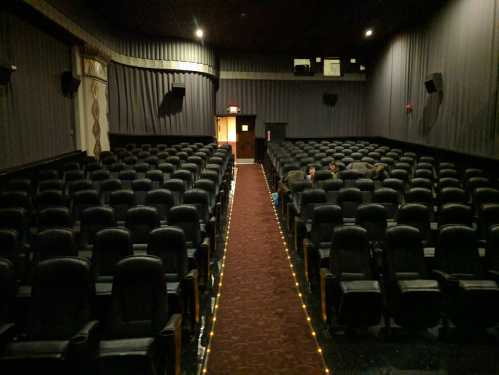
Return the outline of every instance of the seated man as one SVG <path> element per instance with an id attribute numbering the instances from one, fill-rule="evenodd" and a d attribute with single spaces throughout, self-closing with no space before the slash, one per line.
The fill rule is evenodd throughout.
<path id="1" fill-rule="evenodd" d="M 370 178 L 374 180 L 377 179 L 384 179 L 384 165 L 380 164 L 378 165 L 374 165 L 370 163 L 366 162 L 359 161 L 355 161 L 347 165 L 346 169 L 355 170 L 362 173 L 365 177 Z"/>
<path id="2" fill-rule="evenodd" d="M 293 170 L 289 171 L 285 177 L 280 181 L 279 180 L 278 188 L 278 192 L 281 197 L 289 191 L 289 186 L 297 182 L 301 182 L 305 180 L 306 178 L 305 172 L 302 171 L 304 170 L 299 169 L 297 170 Z"/>

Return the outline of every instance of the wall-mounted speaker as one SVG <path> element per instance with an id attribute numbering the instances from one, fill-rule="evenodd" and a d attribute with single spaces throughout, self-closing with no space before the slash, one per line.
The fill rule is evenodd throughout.
<path id="1" fill-rule="evenodd" d="M 173 96 L 176 97 L 184 97 L 186 92 L 185 83 L 173 83 L 172 85 L 172 89 L 171 91 Z"/>
<path id="2" fill-rule="evenodd" d="M 443 90 L 443 82 L 442 73 L 433 73 L 429 75 L 428 75 L 424 83 L 426 89 L 428 93 L 442 92 Z"/>
<path id="3" fill-rule="evenodd" d="M 73 97 L 73 96 L 77 91 L 81 82 L 80 79 L 76 78 L 71 71 L 64 71 L 62 74 L 61 81 L 61 85 L 63 94 L 68 97 Z"/>
<path id="4" fill-rule="evenodd" d="M 338 99 L 338 95 L 336 94 L 328 93 L 324 93 L 323 96 L 323 103 L 328 106 L 334 107 L 336 104 Z"/>
<path id="5" fill-rule="evenodd" d="M 4 85 L 9 84 L 12 73 L 17 70 L 16 66 L 7 64 L 5 65 L 0 65 L 0 85 Z"/>

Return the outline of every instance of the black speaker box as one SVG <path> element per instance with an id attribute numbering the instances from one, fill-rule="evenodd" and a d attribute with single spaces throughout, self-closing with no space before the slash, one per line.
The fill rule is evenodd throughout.
<path id="1" fill-rule="evenodd" d="M 0 85 L 5 85 L 9 83 L 10 81 L 11 75 L 16 69 L 17 68 L 13 65 L 0 65 Z"/>
<path id="2" fill-rule="evenodd" d="M 443 81 L 442 74 L 440 73 L 433 73 L 429 75 L 428 75 L 424 83 L 426 89 L 428 93 L 442 92 L 443 90 Z"/>
<path id="3" fill-rule="evenodd" d="M 185 83 L 173 83 L 171 92 L 174 97 L 184 97 L 186 92 Z"/>
<path id="4" fill-rule="evenodd" d="M 74 77 L 72 72 L 70 71 L 64 71 L 62 74 L 61 80 L 61 84 L 62 90 L 64 95 L 68 97 L 72 97 L 77 91 L 79 87 L 81 80 L 75 77 Z"/>
<path id="5" fill-rule="evenodd" d="M 293 71 L 294 75 L 299 76 L 313 76 L 314 74 L 312 67 L 308 65 L 295 65 Z"/>
<path id="6" fill-rule="evenodd" d="M 328 106 L 335 106 L 336 104 L 338 99 L 338 95 L 336 94 L 328 93 L 324 93 L 323 96 L 323 103 Z"/>

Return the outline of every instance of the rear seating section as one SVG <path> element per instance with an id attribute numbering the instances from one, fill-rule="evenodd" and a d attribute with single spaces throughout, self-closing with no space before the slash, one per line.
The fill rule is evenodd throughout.
<path id="1" fill-rule="evenodd" d="M 499 322 L 499 275 L 499 191 L 497 171 L 486 171 L 471 165 L 460 165 L 452 161 L 359 140 L 324 140 L 269 143 L 264 164 L 271 186 L 279 191 L 281 208 L 279 212 L 298 255 L 303 257 L 305 279 L 311 292 L 320 294 L 322 317 L 331 327 L 362 328 L 370 326 L 385 326 L 390 333 L 393 325 L 409 330 L 419 330 L 438 326 L 462 329 L 495 327 Z M 356 168 L 349 163 L 359 160 L 384 167 L 384 172 L 377 175 Z M 304 176 L 309 166 L 316 166 L 316 175 L 311 181 Z M 329 171 L 330 163 L 336 164 L 336 174 Z"/>
<path id="2" fill-rule="evenodd" d="M 61 169 L 43 168 L 35 172 L 35 178 L 12 178 L 0 188 L 0 373 L 126 373 L 133 368 L 135 373 L 148 374 L 164 373 L 180 375 L 181 331 L 193 334 L 200 320 L 202 290 L 211 287 L 211 266 L 218 261 L 215 244 L 218 236 L 223 235 L 234 162 L 230 146 L 220 147 L 216 144 L 185 143 L 171 146 L 131 145 L 103 153 L 101 159 L 89 158 L 65 164 Z"/>

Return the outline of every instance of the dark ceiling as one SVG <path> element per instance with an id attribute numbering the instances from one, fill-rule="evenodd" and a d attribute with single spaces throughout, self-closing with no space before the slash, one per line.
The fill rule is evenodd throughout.
<path id="1" fill-rule="evenodd" d="M 439 9 L 446 0 L 328 0 L 241 0 L 86 0 L 85 5 L 93 8 L 100 18 L 123 30 L 155 36 L 172 36 L 194 40 L 194 31 L 197 25 L 206 30 L 205 42 L 217 48 L 243 51 L 333 55 L 341 55 L 354 52 L 364 54 L 381 43 L 391 34 L 427 20 L 432 13 Z M 376 32 L 371 40 L 364 39 L 363 34 L 366 27 L 373 27 Z"/>

